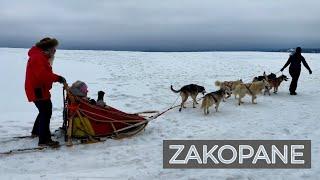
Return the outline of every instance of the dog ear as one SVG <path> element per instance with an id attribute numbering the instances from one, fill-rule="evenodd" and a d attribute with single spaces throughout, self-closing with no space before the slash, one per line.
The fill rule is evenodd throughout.
<path id="1" fill-rule="evenodd" d="M 266 81 L 268 81 L 268 77 L 264 71 L 264 74 L 263 74 L 265 78 Z"/>

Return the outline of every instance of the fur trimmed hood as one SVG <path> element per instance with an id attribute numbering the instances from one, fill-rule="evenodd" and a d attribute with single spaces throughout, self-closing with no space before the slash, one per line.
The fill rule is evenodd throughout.
<path id="1" fill-rule="evenodd" d="M 53 38 L 52 38 L 47 37 L 43 39 L 38 42 L 37 42 L 35 46 L 42 49 L 43 50 L 47 50 L 54 47 L 58 46 L 59 43 L 57 39 Z"/>

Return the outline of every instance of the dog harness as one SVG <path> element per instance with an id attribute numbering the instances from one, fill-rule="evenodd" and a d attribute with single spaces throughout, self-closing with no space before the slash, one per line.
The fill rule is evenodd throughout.
<path id="1" fill-rule="evenodd" d="M 244 85 L 251 95 L 253 95 L 252 90 L 251 92 L 250 88 L 252 84 L 251 83 L 248 87 L 245 83 Z"/>
<path id="2" fill-rule="evenodd" d="M 214 99 L 215 103 L 219 101 L 215 98 L 214 93 L 210 93 L 210 96 Z"/>

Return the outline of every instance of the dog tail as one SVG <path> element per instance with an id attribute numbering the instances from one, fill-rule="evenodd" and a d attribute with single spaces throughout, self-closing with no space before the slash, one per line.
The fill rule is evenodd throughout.
<path id="1" fill-rule="evenodd" d="M 216 81 L 215 84 L 215 86 L 221 86 L 222 83 L 220 81 Z"/>
<path id="2" fill-rule="evenodd" d="M 207 106 L 207 102 L 208 100 L 206 96 L 205 96 L 202 101 L 201 108 L 202 109 L 206 107 Z"/>
<path id="3" fill-rule="evenodd" d="M 177 90 L 173 89 L 173 88 L 172 84 L 170 87 L 173 92 L 175 93 L 179 93 L 181 90 Z"/>

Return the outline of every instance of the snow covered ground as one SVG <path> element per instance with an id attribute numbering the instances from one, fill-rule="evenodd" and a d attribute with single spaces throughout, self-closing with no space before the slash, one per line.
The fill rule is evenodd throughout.
<path id="1" fill-rule="evenodd" d="M 320 125 L 319 121 L 320 113 L 320 54 L 303 54 L 313 71 L 313 75 L 309 75 L 303 66 L 298 88 L 298 96 L 293 97 L 288 94 L 289 82 L 283 83 L 277 95 L 267 96 L 259 96 L 256 105 L 251 104 L 249 97 L 244 99 L 246 103 L 239 107 L 233 97 L 220 105 L 220 112 L 204 116 L 202 111 L 198 108 L 194 109 L 190 105 L 180 113 L 175 109 L 167 113 L 149 124 L 144 132 L 130 139 L 116 140 L 108 140 L 103 143 L 76 146 L 69 148 L 63 147 L 58 150 L 47 150 L 43 152 L 26 153 L 0 157 L 0 169 L 1 179 L 159 179 L 275 179 L 318 179 L 320 172 L 319 150 L 320 142 Z M 128 112 L 135 112 L 147 110 L 163 110 L 172 105 L 177 97 L 169 88 L 172 83 L 176 89 L 186 84 L 193 83 L 205 86 L 208 92 L 217 90 L 213 83 L 217 80 L 233 80 L 241 78 L 247 82 L 264 71 L 268 73 L 278 71 L 288 58 L 288 53 L 242 52 L 187 52 L 179 53 L 94 51 L 59 50 L 54 63 L 54 71 L 66 77 L 67 81 L 71 83 L 77 80 L 84 80 L 89 86 L 89 94 L 92 98 L 96 98 L 96 91 L 101 90 L 107 91 L 107 104 Z M 285 139 L 312 139 L 312 169 L 164 169 L 162 169 L 162 143 L 164 139 L 264 139 L 268 140 Z M 37 112 L 33 104 L 27 102 L 24 92 L 24 83 L 25 67 L 27 60 L 27 49 L 16 49 L 0 48 L 1 97 L 0 110 L 0 152 L 15 148 L 32 147 L 37 145 L 37 140 L 28 139 L 11 142 L 5 142 L 10 136 L 29 135 Z M 62 124 L 62 86 L 56 83 L 52 89 L 54 110 L 51 126 L 52 132 Z"/>

